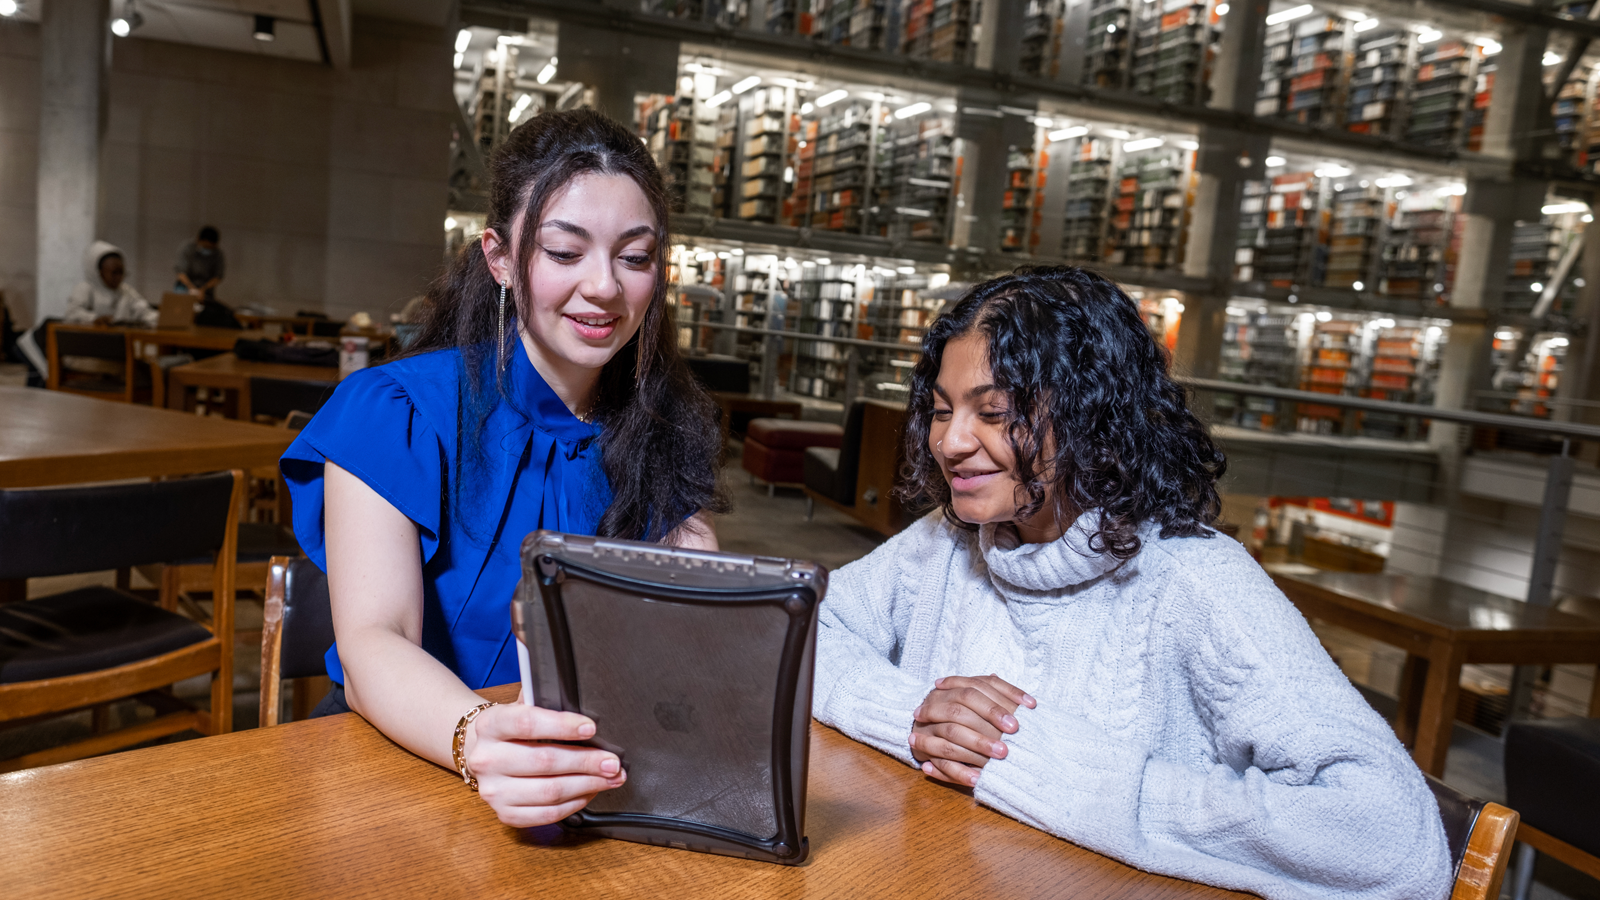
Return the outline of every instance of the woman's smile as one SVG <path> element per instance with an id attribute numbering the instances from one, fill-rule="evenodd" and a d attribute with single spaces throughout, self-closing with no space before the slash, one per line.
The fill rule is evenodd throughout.
<path id="1" fill-rule="evenodd" d="M 573 328 L 580 338 L 599 341 L 608 339 L 614 331 L 621 316 L 578 316 L 565 313 L 564 318 L 572 324 Z"/>

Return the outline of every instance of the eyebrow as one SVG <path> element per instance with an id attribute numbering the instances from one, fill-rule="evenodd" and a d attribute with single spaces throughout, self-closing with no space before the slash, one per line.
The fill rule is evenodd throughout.
<path id="1" fill-rule="evenodd" d="M 564 231 L 586 241 L 592 241 L 593 237 L 588 230 L 578 225 L 562 220 L 547 220 L 539 227 L 544 228 L 551 227 Z M 617 237 L 619 241 L 626 241 L 641 235 L 654 233 L 656 229 L 649 225 L 639 225 L 625 231 Z"/>
<path id="2" fill-rule="evenodd" d="M 976 399 L 984 395 L 998 390 L 998 386 L 994 383 L 977 386 L 966 392 L 966 399 Z M 948 393 L 936 382 L 933 386 L 934 391 L 947 399 L 949 398 Z"/>

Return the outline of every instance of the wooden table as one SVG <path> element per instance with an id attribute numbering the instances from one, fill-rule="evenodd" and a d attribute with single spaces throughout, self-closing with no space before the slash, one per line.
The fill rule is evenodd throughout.
<path id="1" fill-rule="evenodd" d="M 167 407 L 180 410 L 191 409 L 187 388 L 196 387 L 216 388 L 237 392 L 236 417 L 244 421 L 251 421 L 250 381 L 256 377 L 309 382 L 331 385 L 340 380 L 338 367 L 300 365 L 244 360 L 228 353 L 168 369 Z"/>
<path id="2" fill-rule="evenodd" d="M 1458 701 L 1461 668 L 1465 664 L 1600 664 L 1600 622 L 1430 577 L 1317 571 L 1299 565 L 1271 566 L 1272 578 L 1302 613 L 1404 649 L 1408 655 L 1402 676 L 1400 706 L 1395 731 L 1411 746 L 1414 760 L 1427 773 L 1442 777 Z M 1600 676 L 1598 672 L 1588 714 L 1600 718 Z"/>
<path id="3" fill-rule="evenodd" d="M 792 867 L 566 834 L 555 826 L 523 831 L 500 825 L 490 809 L 452 773 L 409 755 L 352 713 L 0 776 L 0 869 L 8 898 L 109 897 L 135 898 L 424 897 L 496 898 L 529 896 L 718 898 L 1049 897 L 1225 898 L 1247 896 L 1140 872 L 976 806 L 970 798 L 820 725 L 813 725 L 806 831 L 812 852 L 806 866 Z M 484 692 L 488 696 L 511 700 L 515 685 Z"/>
<path id="4" fill-rule="evenodd" d="M 295 435 L 284 429 L 194 415 L 31 388 L 0 386 L 0 488 L 52 485 L 187 474 L 274 465 Z"/>
<path id="5" fill-rule="evenodd" d="M 163 349 L 195 349 L 219 351 L 231 350 L 240 339 L 259 340 L 268 336 L 262 330 L 246 330 L 199 326 L 192 326 L 187 328 L 149 329 L 129 329 L 128 332 L 133 339 L 140 356 L 158 355 Z"/>

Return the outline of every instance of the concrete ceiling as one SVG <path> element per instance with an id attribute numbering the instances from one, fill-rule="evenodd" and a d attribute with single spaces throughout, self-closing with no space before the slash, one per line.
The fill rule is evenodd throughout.
<path id="1" fill-rule="evenodd" d="M 353 12 L 358 15 L 401 21 L 442 28 L 447 24 L 453 4 L 451 0 L 350 0 Z"/>
<path id="2" fill-rule="evenodd" d="M 311 62 L 322 62 L 323 54 L 315 27 L 311 0 L 142 0 L 137 7 L 145 23 L 126 39 L 152 39 Z M 255 15 L 273 15 L 275 40 L 261 41 L 253 38 Z"/>

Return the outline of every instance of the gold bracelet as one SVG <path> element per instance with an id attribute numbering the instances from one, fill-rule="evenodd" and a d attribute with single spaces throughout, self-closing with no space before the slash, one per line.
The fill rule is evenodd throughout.
<path id="1" fill-rule="evenodd" d="M 497 704 L 493 702 L 485 702 L 473 708 L 460 718 L 455 728 L 452 741 L 452 758 L 458 773 L 462 776 L 464 783 L 475 793 L 479 788 L 477 779 L 468 770 L 464 754 L 464 748 L 467 726 L 481 713 L 488 708 Z"/>

